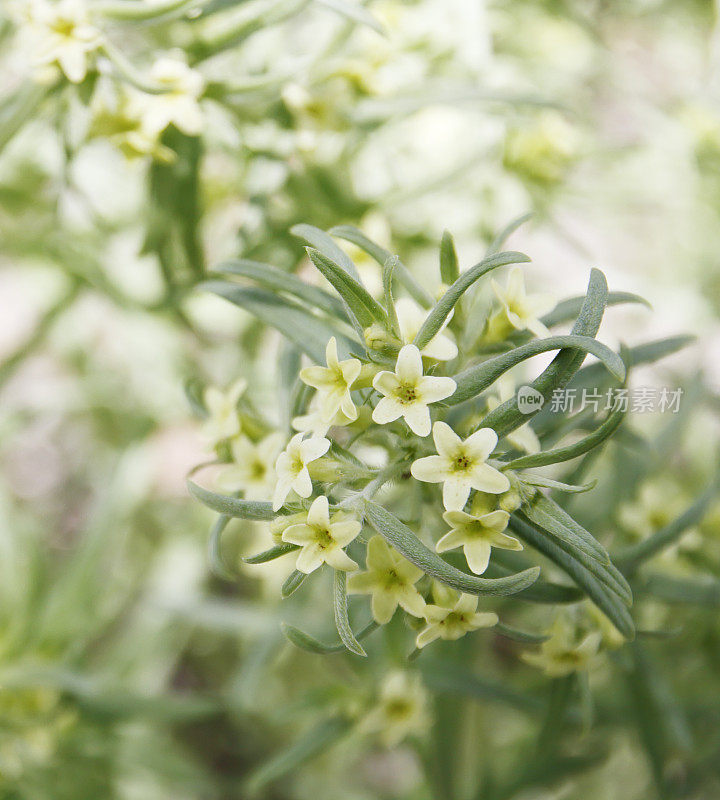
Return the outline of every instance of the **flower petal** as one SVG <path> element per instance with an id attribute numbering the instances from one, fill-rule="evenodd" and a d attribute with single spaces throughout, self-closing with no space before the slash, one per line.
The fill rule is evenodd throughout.
<path id="1" fill-rule="evenodd" d="M 370 572 L 360 572 L 348 577 L 347 582 L 347 592 L 353 594 L 365 594 L 373 592 L 377 584 L 376 576 Z"/>
<path id="2" fill-rule="evenodd" d="M 324 455 L 330 447 L 330 442 L 327 438 L 312 437 L 300 443 L 300 452 L 302 457 L 303 463 L 307 463 L 316 459 Z"/>
<path id="3" fill-rule="evenodd" d="M 452 395 L 456 391 L 457 385 L 453 379 L 448 377 L 423 377 L 418 383 L 418 392 L 424 403 L 428 404 L 440 401 Z"/>
<path id="4" fill-rule="evenodd" d="M 378 535 L 374 535 L 368 543 L 366 561 L 368 567 L 375 571 L 388 571 L 395 568 L 395 563 L 388 545 L 382 537 Z"/>
<path id="5" fill-rule="evenodd" d="M 300 497 L 305 498 L 311 497 L 312 489 L 312 482 L 307 468 L 305 466 L 297 475 L 292 482 L 291 487 Z"/>
<path id="6" fill-rule="evenodd" d="M 379 424 L 387 424 L 396 420 L 403 415 L 404 407 L 399 401 L 392 397 L 385 397 L 379 401 L 372 414 L 373 421 Z"/>
<path id="7" fill-rule="evenodd" d="M 329 527 L 330 523 L 329 514 L 329 502 L 327 497 L 321 495 L 314 500 L 308 512 L 307 521 L 309 525 L 324 529 Z"/>
<path id="8" fill-rule="evenodd" d="M 444 507 L 448 510 L 462 510 L 469 496 L 471 487 L 467 481 L 450 478 L 445 480 L 443 487 L 443 501 Z"/>
<path id="9" fill-rule="evenodd" d="M 402 347 L 398 355 L 395 372 L 398 378 L 401 383 L 415 384 L 423 375 L 423 371 L 422 358 L 418 349 L 414 344 L 407 344 Z"/>
<path id="10" fill-rule="evenodd" d="M 418 590 L 410 586 L 402 588 L 398 594 L 398 602 L 404 610 L 416 617 L 422 617 L 426 608 L 426 604 Z"/>
<path id="11" fill-rule="evenodd" d="M 491 553 L 491 546 L 487 541 L 481 540 L 475 540 L 464 543 L 464 553 L 469 567 L 474 573 L 479 575 L 484 573 L 488 566 Z"/>
<path id="12" fill-rule="evenodd" d="M 446 459 L 440 456 L 435 455 L 418 459 L 414 461 L 411 467 L 411 473 L 414 478 L 419 481 L 435 483 L 444 481 L 447 477 L 447 463 Z"/>
<path id="13" fill-rule="evenodd" d="M 394 372 L 382 371 L 375 375 L 373 382 L 373 387 L 384 395 L 386 396 L 393 395 L 399 384 L 398 379 Z"/>
<path id="14" fill-rule="evenodd" d="M 473 467 L 470 476 L 472 487 L 476 490 L 494 494 L 500 494 L 510 489 L 510 483 L 507 476 L 487 464 L 479 464 Z"/>
<path id="15" fill-rule="evenodd" d="M 419 633 L 416 639 L 416 648 L 421 649 L 431 643 L 441 635 L 441 629 L 439 625 L 435 624 L 432 624 Z"/>
<path id="16" fill-rule="evenodd" d="M 451 459 L 457 451 L 458 447 L 462 444 L 462 440 L 453 430 L 449 425 L 444 422 L 438 421 L 433 425 L 433 439 L 438 453 Z"/>
<path id="17" fill-rule="evenodd" d="M 458 349 L 455 343 L 449 336 L 439 333 L 422 349 L 421 354 L 425 357 L 440 361 L 451 360 L 455 358 L 458 353 Z"/>
<path id="18" fill-rule="evenodd" d="M 371 602 L 372 614 L 376 622 L 380 624 L 387 624 L 394 614 L 398 604 L 397 600 L 391 593 L 386 590 L 378 590 L 373 593 Z"/>
<path id="19" fill-rule="evenodd" d="M 321 566 L 324 561 L 324 551 L 316 544 L 310 544 L 302 548 L 298 556 L 296 566 L 297 570 L 306 574 L 309 574 Z"/>
<path id="20" fill-rule="evenodd" d="M 315 529 L 306 523 L 298 523 L 288 526 L 282 533 L 282 539 L 284 542 L 304 546 L 315 541 L 316 533 Z"/>
<path id="21" fill-rule="evenodd" d="M 403 416 L 408 426 L 417 436 L 424 437 L 429 436 L 431 429 L 430 413 L 428 407 L 423 403 L 415 402 L 404 406 Z"/>
<path id="22" fill-rule="evenodd" d="M 351 519 L 331 523 L 330 530 L 332 537 L 341 547 L 344 547 L 356 538 L 362 527 L 361 522 Z"/>
<path id="23" fill-rule="evenodd" d="M 496 432 L 490 428 L 481 428 L 475 432 L 465 440 L 464 447 L 465 451 L 473 460 L 484 461 L 489 457 L 497 445 L 498 438 Z"/>
<path id="24" fill-rule="evenodd" d="M 352 559 L 340 548 L 333 549 L 324 551 L 324 559 L 329 565 L 338 570 L 351 572 L 358 569 L 358 564 Z"/>

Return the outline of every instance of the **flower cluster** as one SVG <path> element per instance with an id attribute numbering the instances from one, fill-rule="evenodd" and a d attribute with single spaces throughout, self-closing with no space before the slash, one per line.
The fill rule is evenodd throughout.
<path id="1" fill-rule="evenodd" d="M 310 260 L 340 296 L 341 306 L 319 285 L 310 291 L 319 311 L 308 313 L 306 332 L 279 328 L 312 363 L 300 367 L 283 392 L 290 400 L 286 415 L 295 433 L 270 428 L 244 397 L 245 383 L 239 381 L 223 392 L 209 387 L 205 392 L 205 435 L 223 463 L 216 483 L 221 490 L 236 493 L 232 505 L 239 516 L 271 520 L 272 548 L 249 559 L 253 564 L 288 556 L 296 565 L 282 592 L 287 595 L 326 563 L 336 576 L 335 616 L 343 643 L 355 653 L 365 653 L 348 624 L 348 594 L 369 596 L 373 623 L 386 626 L 401 608 L 419 651 L 437 639 L 454 640 L 499 622 L 495 611 L 483 608 L 491 596 L 517 594 L 537 581 L 539 570 L 523 549 L 528 543 L 573 575 L 585 575 L 610 587 L 600 606 L 623 637 L 632 636 L 632 623 L 626 611 L 631 589 L 610 561 L 603 547 L 544 492 L 548 489 L 576 492 L 593 488 L 566 485 L 527 468 L 572 458 L 572 450 L 558 459 L 546 452 L 529 416 L 518 409 L 508 370 L 540 351 L 551 326 L 564 318 L 549 314 L 555 303 L 546 295 L 528 295 L 520 266 L 512 266 L 506 284 L 490 278 L 496 301 L 486 305 L 480 338 L 467 334 L 468 307 L 478 307 L 483 276 L 504 265 L 525 261 L 517 252 L 492 255 L 463 274 L 456 263 L 446 270 L 437 302 L 404 270 L 402 283 L 413 296 L 396 299 L 393 272 L 399 269 L 397 257 L 384 261 L 384 306 L 361 284 L 353 264 L 333 250 L 308 248 Z M 528 661 L 548 665 L 547 672 L 557 674 L 601 646 L 592 636 L 579 643 L 556 631 Z M 624 378 L 624 365 L 617 355 L 594 340 L 568 336 L 568 348 L 580 347 L 600 357 L 614 375 Z M 288 307 L 294 314 L 309 294 L 288 284 Z M 588 298 L 607 291 L 603 276 L 592 275 Z M 228 297 L 238 297 L 237 283 L 213 284 L 214 289 Z M 570 358 L 556 336 L 547 348 L 561 350 L 556 361 Z M 547 370 L 555 381 L 561 376 L 554 363 Z M 355 242 L 367 242 L 358 231 L 347 235 Z M 598 313 L 586 297 L 585 314 Z M 331 334 L 318 346 L 317 338 L 324 329 Z M 546 396 L 555 388 L 549 381 L 541 389 Z M 262 276 L 248 270 L 247 275 L 262 284 Z M 329 308 L 338 315 L 329 323 Z M 310 240 L 323 241 L 318 231 Z"/>

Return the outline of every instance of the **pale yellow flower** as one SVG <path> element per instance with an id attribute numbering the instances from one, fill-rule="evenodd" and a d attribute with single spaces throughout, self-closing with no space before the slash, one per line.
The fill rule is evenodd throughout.
<path id="1" fill-rule="evenodd" d="M 493 279 L 491 284 L 496 295 L 501 304 L 501 311 L 489 320 L 486 338 L 491 340 L 502 339 L 514 329 L 522 331 L 529 330 L 537 337 L 546 337 L 550 335 L 549 329 L 538 318 L 551 310 L 555 305 L 555 300 L 551 294 L 544 294 L 527 295 L 525 287 L 523 271 L 521 267 L 517 266 L 510 271 L 506 287 L 502 287 Z"/>
<path id="2" fill-rule="evenodd" d="M 315 436 L 323 438 L 331 427 L 341 427 L 351 424 L 354 420 L 350 419 L 343 414 L 342 411 L 338 411 L 331 420 L 327 419 L 322 407 L 319 396 L 316 393 L 310 402 L 310 406 L 305 414 L 294 417 L 291 423 L 294 430 L 305 433 L 311 433 Z"/>
<path id="3" fill-rule="evenodd" d="M 395 372 L 383 371 L 377 374 L 373 381 L 373 387 L 384 396 L 378 403 L 372 414 L 373 421 L 379 424 L 386 424 L 402 417 L 417 436 L 428 436 L 431 428 L 430 414 L 428 405 L 444 399 L 453 394 L 456 388 L 456 383 L 452 378 L 424 376 L 421 353 L 415 345 L 410 344 L 404 346 L 398 355 Z"/>
<path id="4" fill-rule="evenodd" d="M 102 44 L 102 33 L 90 23 L 87 5 L 81 0 L 61 0 L 55 4 L 42 0 L 34 0 L 28 5 L 27 12 L 29 29 L 36 39 L 36 57 L 39 65 L 57 65 L 71 82 L 78 83 L 83 81 L 87 73 L 89 55 Z"/>
<path id="5" fill-rule="evenodd" d="M 446 511 L 442 517 L 452 529 L 436 543 L 436 552 L 441 553 L 462 546 L 469 567 L 475 574 L 481 574 L 487 569 L 492 547 L 511 550 L 523 550 L 522 544 L 515 538 L 504 533 L 509 519 L 509 514 L 501 509 L 477 516 L 460 511 Z"/>
<path id="6" fill-rule="evenodd" d="M 417 480 L 436 483 L 443 482 L 443 500 L 446 510 L 462 510 L 472 489 L 493 494 L 501 494 L 511 488 L 507 476 L 485 463 L 497 444 L 497 434 L 490 428 L 481 428 L 463 441 L 445 422 L 436 422 L 433 427 L 433 437 L 438 455 L 425 457 L 415 461 L 411 468 L 411 473 Z"/>
<path id="7" fill-rule="evenodd" d="M 171 124 L 189 136 L 200 135 L 204 126 L 204 116 L 199 100 L 204 90 L 205 82 L 201 74 L 181 59 L 163 56 L 154 63 L 149 74 L 150 81 L 164 91 L 154 94 L 146 94 L 134 96 L 138 107 L 136 112 L 142 119 L 142 127 L 151 134 L 158 134 Z"/>
<path id="8" fill-rule="evenodd" d="M 275 481 L 274 465 L 282 445 L 282 435 L 275 431 L 256 443 L 244 436 L 240 436 L 232 440 L 230 447 L 233 463 L 224 467 L 217 477 L 217 484 L 221 491 L 226 492 L 242 491 L 244 498 L 254 500 L 266 500 L 273 492 Z"/>
<path id="9" fill-rule="evenodd" d="M 337 346 L 335 337 L 331 337 L 326 348 L 326 367 L 313 365 L 300 370 L 300 380 L 318 390 L 323 417 L 330 423 L 340 411 L 348 419 L 352 421 L 357 419 L 358 413 L 351 396 L 351 388 L 361 372 L 361 364 L 359 360 L 352 358 L 342 361 L 338 360 Z"/>
<path id="10" fill-rule="evenodd" d="M 292 437 L 285 450 L 278 456 L 275 466 L 277 480 L 273 497 L 273 510 L 277 511 L 281 508 L 291 490 L 295 491 L 300 497 L 307 498 L 312 492 L 312 483 L 307 465 L 325 454 L 330 446 L 330 442 L 327 438 L 313 437 L 304 440 L 304 433 L 299 433 Z"/>
<path id="11" fill-rule="evenodd" d="M 336 570 L 351 571 L 358 569 L 358 564 L 346 554 L 343 548 L 356 538 L 362 527 L 359 521 L 342 513 L 330 516 L 328 498 L 321 496 L 314 500 L 308 512 L 306 522 L 291 525 L 282 532 L 282 541 L 302 546 L 297 561 L 296 568 L 303 573 L 309 574 L 326 562 Z"/>
<path id="12" fill-rule="evenodd" d="M 430 727 L 430 719 L 427 711 L 428 696 L 422 684 L 420 676 L 402 671 L 396 671 L 389 674 L 383 683 L 378 703 L 360 722 L 359 730 L 365 733 L 376 733 L 385 747 L 394 747 L 410 735 L 423 733 Z"/>
<path id="13" fill-rule="evenodd" d="M 402 297 L 395 304 L 402 343 L 411 345 L 430 312 L 423 309 L 410 298 Z M 454 359 L 458 353 L 457 345 L 448 333 L 443 333 L 443 330 L 451 318 L 450 314 L 441 329 L 420 352 L 422 356 L 439 361 Z"/>
<path id="14" fill-rule="evenodd" d="M 598 631 L 590 632 L 582 638 L 578 638 L 576 626 L 562 613 L 557 618 L 550 631 L 550 638 L 541 644 L 540 652 L 534 653 L 527 652 L 522 654 L 522 659 L 527 663 L 542 669 L 548 677 L 556 678 L 587 669 L 593 658 L 597 655 L 602 639 L 602 634 Z"/>
<path id="15" fill-rule="evenodd" d="M 399 605 L 407 612 L 417 617 L 422 617 L 425 606 L 424 600 L 414 585 L 424 575 L 423 570 L 415 566 L 394 550 L 379 536 L 373 536 L 367 546 L 366 571 L 349 577 L 347 587 L 349 593 L 368 593 L 372 595 L 371 602 L 373 617 L 380 625 L 389 622 Z"/>
<path id="16" fill-rule="evenodd" d="M 494 612 L 477 612 L 478 597 L 463 593 L 458 596 L 456 592 L 445 592 L 440 605 L 427 605 L 424 612 L 424 616 L 429 625 L 418 634 L 416 641 L 416 646 L 421 649 L 439 637 L 445 640 L 454 640 L 460 638 L 470 631 L 485 627 L 491 627 L 497 624 L 498 618 Z"/>
<path id="17" fill-rule="evenodd" d="M 246 379 L 241 378 L 232 383 L 225 391 L 211 385 L 205 389 L 203 397 L 208 416 L 203 426 L 202 431 L 203 437 L 211 447 L 224 440 L 238 435 L 241 431 L 241 423 L 237 408 L 238 402 L 247 387 Z"/>

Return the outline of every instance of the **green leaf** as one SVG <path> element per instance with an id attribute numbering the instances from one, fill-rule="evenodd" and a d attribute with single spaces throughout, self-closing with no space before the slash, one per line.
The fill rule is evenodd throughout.
<path id="1" fill-rule="evenodd" d="M 607 284 L 604 274 L 596 269 L 592 269 L 591 275 L 585 300 L 570 335 L 594 337 L 598 332 L 602 319 L 607 298 Z M 559 353 L 539 377 L 532 381 L 530 386 L 538 391 L 547 403 L 554 390 L 564 388 L 581 366 L 586 356 L 584 352 L 570 348 Z M 492 427 L 499 436 L 504 436 L 529 421 L 535 414 L 524 414 L 518 410 L 517 399 L 514 397 L 495 408 L 476 427 Z"/>
<path id="2" fill-rule="evenodd" d="M 329 230 L 331 234 L 350 242 L 366 252 L 382 266 L 393 254 L 367 237 L 358 229 L 350 225 L 339 225 Z M 429 307 L 434 303 L 434 299 L 415 279 L 404 264 L 398 258 L 396 269 L 398 277 L 412 297 L 422 306 Z"/>
<path id="3" fill-rule="evenodd" d="M 227 566 L 222 556 L 221 549 L 222 535 L 229 522 L 233 519 L 230 515 L 221 514 L 217 519 L 211 529 L 208 541 L 208 559 L 212 572 L 222 578 L 228 581 L 235 581 L 238 577 L 238 573 L 230 570 Z"/>
<path id="4" fill-rule="evenodd" d="M 592 490 L 598 484 L 596 479 L 586 484 L 580 485 L 567 484 L 543 476 L 524 472 L 518 477 L 522 483 L 537 487 L 545 488 L 568 493 L 584 493 Z"/>
<path id="5" fill-rule="evenodd" d="M 213 271 L 219 273 L 237 275 L 254 281 L 270 291 L 283 293 L 291 295 L 297 299 L 340 319 L 345 320 L 345 311 L 343 305 L 337 298 L 320 288 L 310 285 L 293 274 L 270 265 L 246 259 L 236 259 L 220 263 Z"/>
<path id="6" fill-rule="evenodd" d="M 342 652 L 346 652 L 346 645 L 342 642 L 331 644 L 324 643 L 307 633 L 285 623 L 281 623 L 282 630 L 287 639 L 293 644 L 301 649 L 314 653 L 321 654 L 328 654 Z M 364 639 L 380 626 L 373 619 L 354 637 L 358 641 Z"/>
<path id="7" fill-rule="evenodd" d="M 701 576 L 691 579 L 676 578 L 658 573 L 648 575 L 641 585 L 642 591 L 660 599 L 667 603 L 695 605 L 711 608 L 720 608 L 720 580 L 707 576 Z"/>
<path id="8" fill-rule="evenodd" d="M 441 279 L 444 284 L 451 285 L 459 278 L 459 268 L 458 259 L 453 237 L 449 231 L 445 230 L 442 236 L 440 248 L 440 271 Z"/>
<path id="9" fill-rule="evenodd" d="M 541 320 L 548 328 L 574 319 L 578 314 L 581 308 L 585 298 L 582 296 L 567 299 L 559 303 L 554 310 L 545 315 Z M 650 303 L 641 296 L 632 293 L 624 292 L 609 292 L 607 299 L 607 306 L 612 306 L 624 304 L 641 304 L 651 309 Z"/>
<path id="10" fill-rule="evenodd" d="M 287 543 L 283 543 L 275 546 L 253 556 L 244 557 L 242 560 L 246 563 L 251 564 L 259 564 L 268 562 L 287 554 L 300 549 L 297 545 Z"/>
<path id="11" fill-rule="evenodd" d="M 306 308 L 286 299 L 261 289 L 240 287 L 230 282 L 208 281 L 200 284 L 198 288 L 215 293 L 251 313 L 261 321 L 277 330 L 319 365 L 325 363 L 325 351 L 328 340 L 333 336 L 337 339 L 338 351 L 341 358 L 350 353 L 357 355 L 363 352 L 362 345 L 356 340 L 350 339 L 338 326 L 334 325 L 328 320 L 314 316 Z"/>
<path id="12" fill-rule="evenodd" d="M 356 266 L 344 250 L 341 249 L 328 233 L 311 225 L 302 223 L 294 225 L 291 229 L 291 233 L 305 241 L 339 266 L 352 277 L 359 281 L 359 275 Z"/>
<path id="13" fill-rule="evenodd" d="M 396 256 L 392 256 L 383 264 L 382 277 L 385 304 L 388 316 L 393 333 L 400 339 L 401 335 L 399 323 L 396 312 L 393 288 L 393 282 L 394 272 L 400 260 Z"/>
<path id="14" fill-rule="evenodd" d="M 646 343 L 626 350 L 625 363 L 628 369 L 641 365 L 653 363 L 675 353 L 696 341 L 696 337 L 689 335 L 680 335 Z M 596 363 L 588 366 L 579 371 L 573 384 L 590 385 L 597 386 L 607 375 L 604 365 Z"/>
<path id="15" fill-rule="evenodd" d="M 283 599 L 285 599 L 292 595 L 302 584 L 308 576 L 307 574 L 295 569 L 284 582 L 281 588 L 281 595 Z"/>
<path id="16" fill-rule="evenodd" d="M 188 481 L 188 487 L 191 494 L 201 502 L 213 510 L 230 517 L 236 517 L 253 520 L 273 520 L 277 515 L 272 509 L 272 504 L 268 502 L 245 500 L 215 493 L 201 487 L 192 481 Z"/>
<path id="17" fill-rule="evenodd" d="M 539 467 L 568 461 L 589 452 L 602 444 L 615 432 L 622 422 L 625 416 L 625 411 L 618 409 L 610 414 L 605 422 L 588 436 L 568 446 L 528 455 L 517 458 L 503 465 L 502 469 L 522 469 L 530 467 Z"/>
<path id="18" fill-rule="evenodd" d="M 287 775 L 295 774 L 300 767 L 317 756 L 325 753 L 343 737 L 350 730 L 350 723 L 345 718 L 335 717 L 321 723 L 292 739 L 290 744 L 250 774 L 247 779 L 246 790 L 250 796 L 256 796 L 268 785 Z"/>
<path id="19" fill-rule="evenodd" d="M 622 359 L 605 345 L 590 337 L 577 335 L 561 335 L 534 340 L 472 367 L 453 377 L 458 387 L 454 394 L 444 402 L 451 404 L 456 404 L 472 398 L 488 388 L 506 372 L 523 361 L 542 353 L 554 350 L 566 350 L 572 348 L 594 355 L 601 360 L 618 380 L 624 381 L 626 372 Z"/>
<path id="20" fill-rule="evenodd" d="M 539 644 L 549 639 L 548 635 L 534 633 L 522 631 L 499 622 L 492 628 L 495 633 L 516 642 L 535 644 Z"/>
<path id="21" fill-rule="evenodd" d="M 346 648 L 351 652 L 363 657 L 367 657 L 367 654 L 354 635 L 349 621 L 348 612 L 348 601 L 346 585 L 347 581 L 347 577 L 346 572 L 339 570 L 334 570 L 334 613 L 336 626 L 341 640 Z"/>
<path id="22" fill-rule="evenodd" d="M 381 506 L 371 501 L 365 500 L 364 507 L 366 520 L 382 537 L 408 560 L 429 575 L 459 591 L 482 596 L 505 596 L 518 593 L 534 583 L 539 574 L 539 568 L 535 567 L 498 579 L 481 578 L 461 571 L 452 566 L 425 546 L 406 525 Z"/>
<path id="23" fill-rule="evenodd" d="M 363 328 L 367 328 L 374 322 L 378 322 L 388 330 L 390 326 L 388 316 L 382 307 L 367 291 L 359 282 L 349 275 L 336 263 L 314 248 L 308 247 L 307 252 L 312 262 L 326 279 L 330 282 L 349 307 Z"/>
<path id="24" fill-rule="evenodd" d="M 625 638 L 632 640 L 635 634 L 634 623 L 625 605 L 617 595 L 610 591 L 586 568 L 562 549 L 555 541 L 514 515 L 510 519 L 511 530 L 527 543 L 536 549 L 552 561 L 569 576 L 606 615 Z"/>
<path id="25" fill-rule="evenodd" d="M 529 212 L 513 220 L 496 236 L 489 246 L 485 256 L 490 256 L 500 252 L 509 237 L 526 222 L 533 217 L 533 212 Z"/>
<path id="26" fill-rule="evenodd" d="M 699 498 L 677 518 L 667 525 L 640 542 L 617 554 L 616 558 L 625 572 L 633 572 L 646 561 L 676 543 L 688 529 L 698 524 L 704 517 L 713 501 L 717 498 L 720 478 L 716 478 Z"/>
<path id="27" fill-rule="evenodd" d="M 512 264 L 530 262 L 529 258 L 525 254 L 509 251 L 489 256 L 462 274 L 458 278 L 448 289 L 433 308 L 415 337 L 414 343 L 421 350 L 427 345 L 440 330 L 453 309 L 464 293 L 471 286 L 481 277 L 493 270 L 500 267 Z"/>

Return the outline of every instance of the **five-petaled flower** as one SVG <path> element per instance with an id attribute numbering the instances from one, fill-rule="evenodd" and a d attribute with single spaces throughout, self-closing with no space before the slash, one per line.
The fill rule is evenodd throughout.
<path id="1" fill-rule="evenodd" d="M 549 330 L 538 318 L 548 312 L 554 307 L 555 303 L 553 296 L 545 293 L 532 295 L 527 295 L 525 287 L 523 272 L 521 267 L 516 266 L 509 273 L 507 285 L 504 289 L 495 280 L 491 280 L 491 285 L 501 305 L 501 309 L 498 315 L 490 319 L 488 326 L 488 338 L 492 340 L 503 339 L 513 328 L 517 330 L 530 330 L 536 337 L 549 337 Z"/>
<path id="2" fill-rule="evenodd" d="M 395 307 L 401 336 L 403 344 L 412 343 L 430 312 L 424 310 L 410 298 L 403 297 L 396 301 Z M 440 361 L 454 359 L 458 353 L 458 347 L 448 333 L 443 333 L 444 328 L 450 320 L 452 315 L 449 315 L 440 330 L 421 351 L 421 355 L 431 359 Z"/>
<path id="3" fill-rule="evenodd" d="M 204 125 L 204 115 L 199 101 L 205 87 L 205 82 L 202 75 L 179 58 L 164 56 L 155 61 L 149 72 L 150 80 L 155 83 L 161 91 L 155 94 L 134 95 L 138 105 L 137 112 L 142 118 L 143 128 L 151 133 L 158 134 L 171 124 L 189 136 L 197 136 L 202 132 Z"/>
<path id="4" fill-rule="evenodd" d="M 326 422 L 331 422 L 336 416 L 340 412 L 351 421 L 357 419 L 358 413 L 351 396 L 351 388 L 361 372 L 361 364 L 359 360 L 352 358 L 342 361 L 338 360 L 337 346 L 335 337 L 331 337 L 326 348 L 326 367 L 313 365 L 300 370 L 300 377 L 303 382 L 317 389 L 320 400 L 322 414 Z"/>
<path id="5" fill-rule="evenodd" d="M 487 569 L 492 547 L 513 550 L 523 550 L 522 546 L 517 539 L 503 533 L 508 524 L 509 514 L 501 509 L 477 516 L 460 511 L 446 511 L 442 517 L 452 529 L 436 543 L 436 551 L 440 553 L 462 546 L 469 567 L 475 574 L 481 574 Z"/>
<path id="6" fill-rule="evenodd" d="M 290 491 L 294 490 L 300 497 L 307 498 L 312 494 L 312 483 L 307 464 L 323 456 L 330 447 L 330 442 L 327 438 L 313 437 L 304 440 L 304 433 L 299 433 L 292 437 L 285 450 L 278 456 L 275 466 L 277 481 L 273 497 L 273 510 L 277 511 L 282 507 Z"/>
<path id="7" fill-rule="evenodd" d="M 349 593 L 370 593 L 373 618 L 380 624 L 388 623 L 399 605 L 406 611 L 417 617 L 422 617 L 426 603 L 414 585 L 423 575 L 423 570 L 412 564 L 394 550 L 379 536 L 374 536 L 368 544 L 366 561 L 367 571 L 350 576 L 347 583 Z"/>
<path id="8" fill-rule="evenodd" d="M 241 432 L 241 423 L 237 407 L 239 399 L 247 387 L 246 379 L 241 378 L 233 382 L 225 391 L 211 385 L 205 389 L 203 397 L 208 416 L 202 428 L 202 435 L 211 446 L 237 435 Z"/>
<path id="9" fill-rule="evenodd" d="M 383 371 L 377 374 L 373 381 L 374 388 L 385 396 L 378 402 L 371 418 L 377 423 L 384 424 L 394 421 L 402 416 L 412 431 L 419 436 L 427 436 L 430 432 L 431 426 L 429 404 L 445 399 L 454 393 L 457 385 L 452 378 L 424 376 L 421 353 L 415 345 L 410 344 L 404 346 L 398 355 L 395 372 Z"/>
<path id="10" fill-rule="evenodd" d="M 462 510 L 469 496 L 471 489 L 494 494 L 501 494 L 511 488 L 507 476 L 485 463 L 497 444 L 497 435 L 492 429 L 482 428 L 463 440 L 446 423 L 438 421 L 433 425 L 433 437 L 438 454 L 416 460 L 411 467 L 411 474 L 418 480 L 426 482 L 443 482 L 443 500 L 446 510 Z"/>
<path id="11" fill-rule="evenodd" d="M 377 733 L 383 745 L 387 747 L 394 747 L 409 735 L 422 733 L 430 726 L 430 719 L 427 712 L 427 694 L 423 687 L 420 676 L 401 671 L 396 671 L 389 674 L 383 683 L 378 704 L 360 722 L 359 730 L 364 733 Z"/>
<path id="12" fill-rule="evenodd" d="M 86 5 L 79 0 L 62 0 L 58 3 L 50 3 L 43 0 L 36 0 L 28 4 L 28 18 L 30 29 L 37 36 L 37 62 L 42 65 L 57 64 L 68 79 L 74 83 L 80 83 L 85 79 L 88 67 L 88 55 L 102 44 L 102 36 L 99 30 L 90 23 Z"/>
<path id="13" fill-rule="evenodd" d="M 454 640 L 460 638 L 470 631 L 485 627 L 491 627 L 497 624 L 498 618 L 494 612 L 477 612 L 478 597 L 464 593 L 458 596 L 456 592 L 446 591 L 440 605 L 426 605 L 424 616 L 429 625 L 418 634 L 416 641 L 416 646 L 421 649 L 436 639 Z"/>
<path id="14" fill-rule="evenodd" d="M 558 615 L 550 631 L 550 638 L 541 644 L 539 652 L 533 653 L 527 652 L 522 654 L 522 659 L 527 663 L 542 669 L 548 677 L 558 678 L 587 669 L 593 657 L 597 655 L 602 641 L 602 633 L 598 631 L 592 631 L 580 639 L 575 625 L 564 615 Z"/>
<path id="15" fill-rule="evenodd" d="M 308 511 L 306 521 L 287 527 L 282 534 L 283 542 L 299 545 L 302 549 L 298 556 L 296 566 L 299 571 L 309 574 L 326 562 L 336 570 L 351 571 L 358 569 L 358 564 L 346 554 L 343 548 L 356 538 L 362 527 L 359 521 L 340 512 L 330 517 L 328 499 L 323 495 L 314 500 Z"/>
<path id="16" fill-rule="evenodd" d="M 232 440 L 230 447 L 233 463 L 226 466 L 218 475 L 217 484 L 221 491 L 227 492 L 242 491 L 246 499 L 259 500 L 266 500 L 273 490 L 275 481 L 274 465 L 278 454 L 282 446 L 282 435 L 278 432 L 273 432 L 255 444 L 245 436 L 240 436 Z"/>

